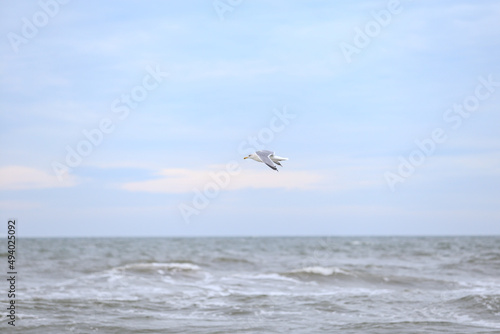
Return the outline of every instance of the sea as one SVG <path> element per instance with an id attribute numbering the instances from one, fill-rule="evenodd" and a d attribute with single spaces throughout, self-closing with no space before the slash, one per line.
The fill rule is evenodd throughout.
<path id="1" fill-rule="evenodd" d="M 46 334 L 71 333 L 311 333 L 401 334 L 410 333 L 500 333 L 500 237 L 242 237 L 206 238 L 28 238 L 17 240 L 16 315 L 15 327 L 8 324 L 8 283 L 4 278 L 1 287 L 0 333 Z M 6 278 L 8 252 L 0 252 Z"/>

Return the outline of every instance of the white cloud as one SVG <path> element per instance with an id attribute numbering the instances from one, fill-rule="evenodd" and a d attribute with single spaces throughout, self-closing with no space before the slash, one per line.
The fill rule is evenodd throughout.
<path id="1" fill-rule="evenodd" d="M 24 166 L 6 166 L 0 168 L 0 190 L 17 190 L 34 189 L 51 188 L 70 187 L 76 185 L 76 178 L 72 176 L 68 175 L 64 181 L 60 182 L 55 175 L 53 175 L 41 170 Z"/>
<path id="2" fill-rule="evenodd" d="M 40 209 L 42 206 L 42 204 L 37 202 L 30 201 L 16 200 L 7 200 L 3 201 L 0 201 L 0 210 L 10 211 L 13 210 L 23 210 Z"/>
<path id="3" fill-rule="evenodd" d="M 270 170 L 251 170 L 234 176 L 233 178 L 228 186 L 228 189 L 259 188 L 272 188 L 295 189 L 304 189 L 302 190 L 318 189 L 324 179 L 322 175 L 314 172 L 304 171 L 280 171 L 279 174 L 275 173 Z"/>
<path id="4" fill-rule="evenodd" d="M 295 189 L 304 190 L 339 191 L 367 188 L 376 188 L 386 185 L 380 176 L 383 170 L 382 166 L 374 167 L 374 161 L 369 166 L 364 162 L 358 162 L 354 165 L 352 161 L 349 165 L 327 170 L 291 170 L 284 167 L 275 172 L 263 165 L 252 169 L 246 169 L 239 172 L 233 172 L 230 176 L 225 165 L 214 165 L 202 170 L 179 168 L 163 169 L 157 173 L 158 177 L 150 180 L 124 183 L 119 186 L 122 190 L 157 193 L 188 193 L 196 189 L 203 191 L 205 187 L 212 183 L 218 184 L 220 188 L 226 190 L 253 189 L 284 189 L 291 190 Z M 234 167 L 237 171 L 240 167 Z"/>
<path id="5" fill-rule="evenodd" d="M 249 188 L 271 188 L 294 189 L 317 189 L 321 187 L 321 183 L 324 178 L 321 174 L 304 171 L 284 171 L 282 170 L 278 173 L 266 169 L 261 171 L 253 170 L 247 170 L 243 172 L 229 174 L 224 166 L 211 166 L 210 170 L 172 169 L 164 169 L 157 174 L 161 177 L 156 179 L 122 184 L 120 188 L 131 191 L 137 191 L 159 193 L 184 193 L 191 192 L 196 188 L 201 189 L 206 185 L 210 183 L 218 182 L 224 186 L 220 187 L 229 190 L 233 190 Z"/>

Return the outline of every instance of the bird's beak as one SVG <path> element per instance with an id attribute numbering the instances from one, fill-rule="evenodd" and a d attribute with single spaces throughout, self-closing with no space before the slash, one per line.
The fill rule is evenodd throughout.
<path id="1" fill-rule="evenodd" d="M 247 159 L 249 157 L 244 157 L 244 159 Z"/>

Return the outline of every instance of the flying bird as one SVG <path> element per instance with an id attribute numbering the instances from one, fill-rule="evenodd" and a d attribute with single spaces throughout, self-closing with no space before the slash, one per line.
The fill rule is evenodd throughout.
<path id="1" fill-rule="evenodd" d="M 260 150 L 262 151 L 257 151 L 254 153 L 250 154 L 246 157 L 243 158 L 245 159 L 249 158 L 256 161 L 265 163 L 268 166 L 274 170 L 278 171 L 276 165 L 282 166 L 279 161 L 284 161 L 289 159 L 285 158 L 274 155 L 274 152 L 267 150 Z"/>

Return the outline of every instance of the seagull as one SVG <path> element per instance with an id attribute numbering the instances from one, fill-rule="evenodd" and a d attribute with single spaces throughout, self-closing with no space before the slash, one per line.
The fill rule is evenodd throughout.
<path id="1" fill-rule="evenodd" d="M 245 159 L 249 158 L 259 162 L 263 162 L 268 166 L 274 170 L 278 171 L 276 165 L 282 166 L 279 161 L 284 161 L 289 159 L 285 158 L 274 155 L 274 152 L 267 150 L 261 150 L 251 154 L 243 158 Z"/>

